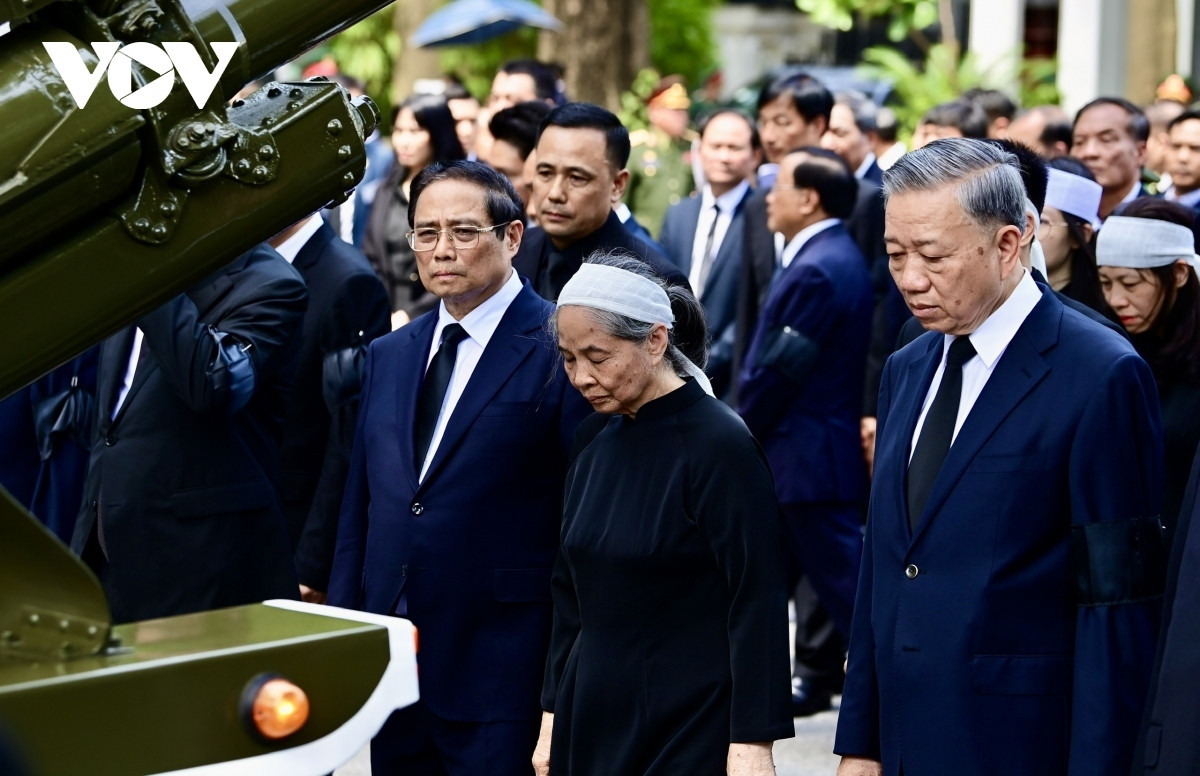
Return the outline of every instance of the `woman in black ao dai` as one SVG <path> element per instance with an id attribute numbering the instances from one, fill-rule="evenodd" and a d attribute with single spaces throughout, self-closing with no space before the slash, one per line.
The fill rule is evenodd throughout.
<path id="1" fill-rule="evenodd" d="M 764 456 L 739 416 L 709 394 L 707 381 L 694 362 L 705 360 L 705 329 L 702 308 L 685 287 L 666 287 L 645 264 L 631 258 L 592 255 L 562 292 L 555 321 L 568 378 L 597 411 L 578 431 L 567 476 L 560 556 L 554 573 L 554 627 L 542 700 L 545 714 L 534 761 L 536 773 L 569 776 L 656 774 L 760 776 L 773 773 L 772 741 L 792 736 L 786 597 L 774 487 Z"/>

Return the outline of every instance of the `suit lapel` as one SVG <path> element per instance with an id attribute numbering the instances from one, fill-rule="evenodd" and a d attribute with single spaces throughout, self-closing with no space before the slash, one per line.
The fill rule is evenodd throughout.
<path id="1" fill-rule="evenodd" d="M 925 355 L 913 361 L 901 377 L 892 393 L 893 407 L 889 412 L 888 425 L 899 424 L 897 433 L 888 432 L 888 446 L 886 453 L 889 459 L 897 462 L 897 475 L 891 486 L 888 496 L 893 502 L 892 512 L 903 523 L 895 529 L 903 536 L 907 536 L 909 532 L 906 486 L 909 457 L 913 433 L 926 395 L 943 354 L 943 336 L 929 337 L 930 342 Z"/>
<path id="2" fill-rule="evenodd" d="M 434 312 L 424 315 L 406 329 L 409 338 L 397 355 L 396 380 L 396 409 L 400 454 L 400 465 L 413 491 L 417 490 L 418 484 L 415 456 L 415 419 L 420 389 L 423 382 L 433 335 L 438 319 L 436 308 Z"/>
<path id="3" fill-rule="evenodd" d="M 693 260 L 693 250 L 697 233 L 699 228 L 699 221 L 702 210 L 702 196 L 697 196 L 686 200 L 682 206 L 689 209 L 682 221 L 687 225 L 682 236 L 681 247 L 681 256 L 683 260 L 679 268 L 685 276 L 690 274 Z"/>
<path id="4" fill-rule="evenodd" d="M 955 438 L 934 484 L 913 541 L 918 540 L 982 447 L 1022 400 L 1051 371 L 1042 353 L 1056 342 L 1061 314 L 1061 303 L 1043 290 L 1043 298 L 1022 324 L 1004 352 Z"/>
<path id="5" fill-rule="evenodd" d="M 119 331 L 104 342 L 101 350 L 98 374 L 97 400 L 99 408 L 99 428 L 106 431 L 112 425 L 114 408 L 128 363 L 134 337 L 134 327 L 130 326 Z"/>
<path id="6" fill-rule="evenodd" d="M 744 214 L 743 207 L 753 193 L 753 189 L 747 189 L 745 194 L 735 207 L 728 227 L 714 258 L 707 282 L 702 292 L 702 303 L 708 304 L 717 288 L 723 284 L 735 283 L 739 280 L 736 273 L 740 270 L 734 258 L 745 253 Z M 729 267 L 734 267 L 734 273 L 729 279 L 719 279 L 720 274 L 725 272 Z"/>
<path id="7" fill-rule="evenodd" d="M 429 483 L 455 449 L 463 440 L 480 413 L 518 368 L 541 343 L 536 335 L 542 324 L 539 308 L 540 299 L 527 283 L 505 313 L 485 349 L 451 415 L 422 485 Z"/>

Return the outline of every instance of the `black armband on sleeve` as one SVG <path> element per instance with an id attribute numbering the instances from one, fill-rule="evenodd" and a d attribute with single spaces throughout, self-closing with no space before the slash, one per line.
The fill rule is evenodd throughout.
<path id="1" fill-rule="evenodd" d="M 791 380 L 802 385 L 811 378 L 812 368 L 818 357 L 820 349 L 818 344 L 801 332 L 788 325 L 770 332 L 767 336 L 760 360 L 762 366 L 774 368 Z"/>
<path id="2" fill-rule="evenodd" d="M 1163 526 L 1158 518 L 1139 518 L 1072 526 L 1071 557 L 1075 583 L 1077 604 L 1081 606 L 1097 606 L 1127 603 L 1162 595 L 1165 584 L 1167 557 Z"/>

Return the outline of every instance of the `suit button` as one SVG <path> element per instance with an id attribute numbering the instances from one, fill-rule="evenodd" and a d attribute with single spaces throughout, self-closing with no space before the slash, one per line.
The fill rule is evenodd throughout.
<path id="1" fill-rule="evenodd" d="M 413 514 L 418 516 L 422 514 L 425 508 L 418 502 L 414 502 L 411 506 L 411 511 Z"/>
<path id="2" fill-rule="evenodd" d="M 919 568 L 915 565 L 911 564 L 906 567 L 905 572 L 906 578 L 913 579 L 917 577 L 919 573 Z"/>
<path id="3" fill-rule="evenodd" d="M 106 446 L 115 446 L 117 439 L 116 434 L 110 431 L 106 434 L 105 438 L 105 442 Z"/>

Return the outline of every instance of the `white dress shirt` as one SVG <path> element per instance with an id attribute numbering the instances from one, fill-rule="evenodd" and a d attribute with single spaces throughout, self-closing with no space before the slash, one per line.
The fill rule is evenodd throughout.
<path id="1" fill-rule="evenodd" d="M 833 218 L 827 218 L 809 225 L 796 234 L 783 248 L 780 261 L 782 267 L 787 268 L 805 244 L 818 234 L 840 223 L 841 219 Z"/>
<path id="2" fill-rule="evenodd" d="M 441 344 L 442 332 L 447 325 L 454 323 L 460 324 L 468 336 L 459 343 L 453 372 L 430 444 L 421 468 L 420 479 L 423 480 L 443 436 L 446 426 L 474 371 L 483 353 L 505 313 L 522 289 L 522 284 L 515 271 L 510 272 L 509 278 L 499 290 L 460 320 L 456 321 L 447 311 L 444 301 L 439 304 L 438 321 L 434 331 L 431 349 L 427 359 L 426 371 Z"/>
<path id="3" fill-rule="evenodd" d="M 127 369 L 122 382 L 115 405 L 112 411 L 111 419 L 115 419 L 131 387 L 137 368 L 144 337 L 141 328 L 136 328 L 130 356 L 128 362 Z"/>
<path id="4" fill-rule="evenodd" d="M 1008 299 L 968 336 L 977 353 L 963 365 L 962 387 L 957 417 L 952 438 L 953 442 L 1004 352 L 1027 317 L 1041 299 L 1041 293 L 1029 272 L 1022 268 L 1023 276 Z M 946 366 L 946 355 L 952 342 L 957 338 L 953 335 L 944 335 L 942 357 L 925 398 L 910 444 L 910 461 L 921 432 L 925 418 L 940 385 Z"/>
<path id="5" fill-rule="evenodd" d="M 735 210 L 749 188 L 749 183 L 743 180 L 737 186 L 718 197 L 713 196 L 710 185 L 705 184 L 701 196 L 701 206 L 691 254 L 692 258 L 689 274 L 689 282 L 698 298 L 702 293 L 700 279 L 701 267 L 708 242 L 708 235 L 715 219 L 716 227 L 713 237 L 711 253 L 714 258 L 719 251 L 732 220 Z M 714 209 L 714 205 L 719 209 L 719 213 Z"/>
<path id="6" fill-rule="evenodd" d="M 307 242 L 319 229 L 324 222 L 319 213 L 313 213 L 296 232 L 275 249 L 289 264 L 293 263 L 296 256 Z"/>

